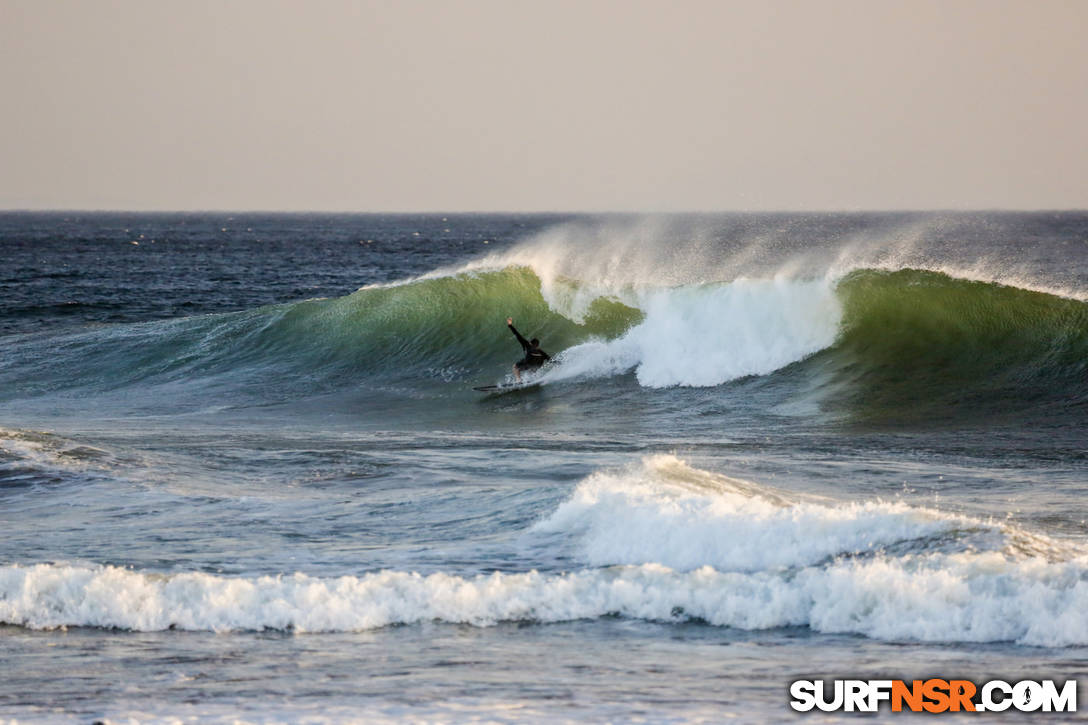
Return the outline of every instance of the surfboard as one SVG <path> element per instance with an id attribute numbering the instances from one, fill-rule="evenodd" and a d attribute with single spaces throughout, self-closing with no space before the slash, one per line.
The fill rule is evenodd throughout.
<path id="1" fill-rule="evenodd" d="M 492 393 L 499 393 L 525 389 L 539 386 L 541 382 L 521 382 L 519 383 L 507 383 L 479 386 L 474 387 L 473 390 L 481 392 Z"/>

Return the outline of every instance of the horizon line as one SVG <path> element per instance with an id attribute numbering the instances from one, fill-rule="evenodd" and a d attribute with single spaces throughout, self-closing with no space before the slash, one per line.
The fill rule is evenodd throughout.
<path id="1" fill-rule="evenodd" d="M 0 214 L 179 214 L 210 214 L 327 215 L 417 216 L 554 215 L 591 215 L 660 216 L 750 214 L 850 214 L 883 213 L 1055 213 L 1088 212 L 1088 207 L 949 207 L 825 208 L 691 209 L 669 210 L 593 210 L 585 209 L 521 210 L 517 209 L 465 210 L 399 210 L 295 209 L 250 208 L 155 208 L 151 209 L 92 207 L 0 207 Z"/>

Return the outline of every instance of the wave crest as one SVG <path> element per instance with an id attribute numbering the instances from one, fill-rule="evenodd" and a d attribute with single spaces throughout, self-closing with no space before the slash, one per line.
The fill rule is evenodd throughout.
<path id="1" fill-rule="evenodd" d="M 793 395 L 814 395 L 823 410 L 842 411 L 855 419 L 915 422 L 969 416 L 1018 415 L 1025 411 L 1083 410 L 1088 402 L 1088 303 L 991 283 L 969 281 L 921 270 L 857 270 L 840 279 L 749 278 L 675 286 L 635 286 L 563 278 L 542 279 L 532 268 L 514 266 L 496 270 L 466 270 L 384 286 L 367 287 L 345 297 L 269 307 L 237 313 L 99 328 L 60 336 L 22 338 L 5 350 L 6 363 L 0 374 L 2 396 L 30 397 L 69 390 L 93 393 L 143 386 L 171 386 L 170 395 L 186 392 L 227 404 L 300 398 L 369 385 L 411 390 L 414 396 L 449 396 L 451 383 L 477 383 L 506 374 L 521 352 L 503 324 L 509 314 L 527 335 L 539 337 L 558 363 L 541 378 L 544 383 L 633 375 L 644 388 L 713 387 L 748 377 L 776 375 L 795 382 Z M 549 302 L 559 288 L 582 300 L 577 315 Z"/>
<path id="2" fill-rule="evenodd" d="M 805 626 L 819 632 L 855 633 L 881 639 L 927 641 L 1008 641 L 1051 646 L 1088 645 L 1088 558 L 1082 551 L 1005 526 L 897 503 L 847 503 L 797 499 L 761 485 L 693 468 L 674 456 L 651 456 L 639 466 L 591 475 L 549 516 L 524 533 L 529 545 L 554 549 L 570 547 L 580 568 L 570 571 L 499 572 L 469 576 L 448 572 L 427 574 L 386 570 L 332 578 L 296 574 L 233 578 L 197 572 L 162 574 L 105 566 L 60 563 L 0 566 L 0 622 L 38 629 L 84 626 L 150 631 L 172 629 L 219 631 L 276 629 L 300 632 L 354 631 L 431 621 L 487 626 L 510 621 L 556 622 L 614 616 L 664 622 L 694 621 L 746 629 Z"/>
<path id="3" fill-rule="evenodd" d="M 855 633 L 886 640 L 927 641 L 1012 641 L 1030 645 L 1067 646 L 1088 644 L 1088 584 L 1085 580 L 1086 559 L 1057 565 L 1038 560 L 1011 562 L 998 554 L 919 557 L 915 559 L 850 562 L 786 573 L 721 572 L 707 566 L 686 573 L 651 564 L 550 575 L 535 572 L 466 577 L 438 573 L 427 576 L 393 571 L 326 579 L 302 575 L 232 579 L 200 573 L 157 575 L 110 567 L 50 565 L 0 567 L 0 622 L 39 629 L 85 626 L 147 631 L 175 629 L 206 631 L 285 630 L 300 632 L 359 631 L 392 625 L 434 621 L 487 626 L 506 621 L 558 622 L 617 615 L 653 621 L 702 621 L 711 625 L 755 629 L 805 625 L 818 632 Z"/>

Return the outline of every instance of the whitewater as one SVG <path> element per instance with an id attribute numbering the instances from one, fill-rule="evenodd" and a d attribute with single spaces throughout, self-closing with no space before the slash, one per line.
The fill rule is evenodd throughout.
<path id="1" fill-rule="evenodd" d="M 383 570 L 360 577 L 314 578 L 301 574 L 252 579 L 219 577 L 207 574 L 147 575 L 119 568 L 45 565 L 0 568 L 0 619 L 35 629 L 88 626 L 140 631 L 175 629 L 221 632 L 270 629 L 303 632 L 358 631 L 393 625 L 435 621 L 486 626 L 505 621 L 558 622 L 614 615 L 657 621 L 696 621 L 751 630 L 803 625 L 820 632 L 846 632 L 893 640 L 954 641 L 1004 641 L 1053 646 L 1088 645 L 1088 628 L 1082 615 L 1088 605 L 1088 556 L 1016 529 L 899 504 L 790 504 L 760 495 L 752 486 L 688 467 L 674 456 L 654 456 L 632 471 L 593 474 L 554 514 L 533 526 L 529 533 L 546 533 L 570 546 L 590 568 L 543 576 L 537 571 L 468 577 Z"/>
<path id="2" fill-rule="evenodd" d="M 118 214 L 0 214 L 0 523 L 0 652 L 10 668 L 0 691 L 0 717 L 25 721 L 647 721 L 788 720 L 788 682 L 804 677 L 1083 679 L 1088 665 L 1088 437 L 1088 216 L 1066 213 L 769 214 L 665 217 Z M 483 396 L 472 387 L 507 380 L 520 349 L 504 324 L 508 316 L 555 358 L 526 390 Z"/>

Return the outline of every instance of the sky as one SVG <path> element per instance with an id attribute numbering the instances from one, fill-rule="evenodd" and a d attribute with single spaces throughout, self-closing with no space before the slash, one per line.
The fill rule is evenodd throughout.
<path id="1" fill-rule="evenodd" d="M 917 209 L 1064 209 L 1088 207 L 1088 2 L 1080 0 L 824 0 L 820 1 L 574 0 L 355 1 L 347 0 L 0 0 L 0 209 L 262 210 L 309 211 L 697 211 Z"/>

